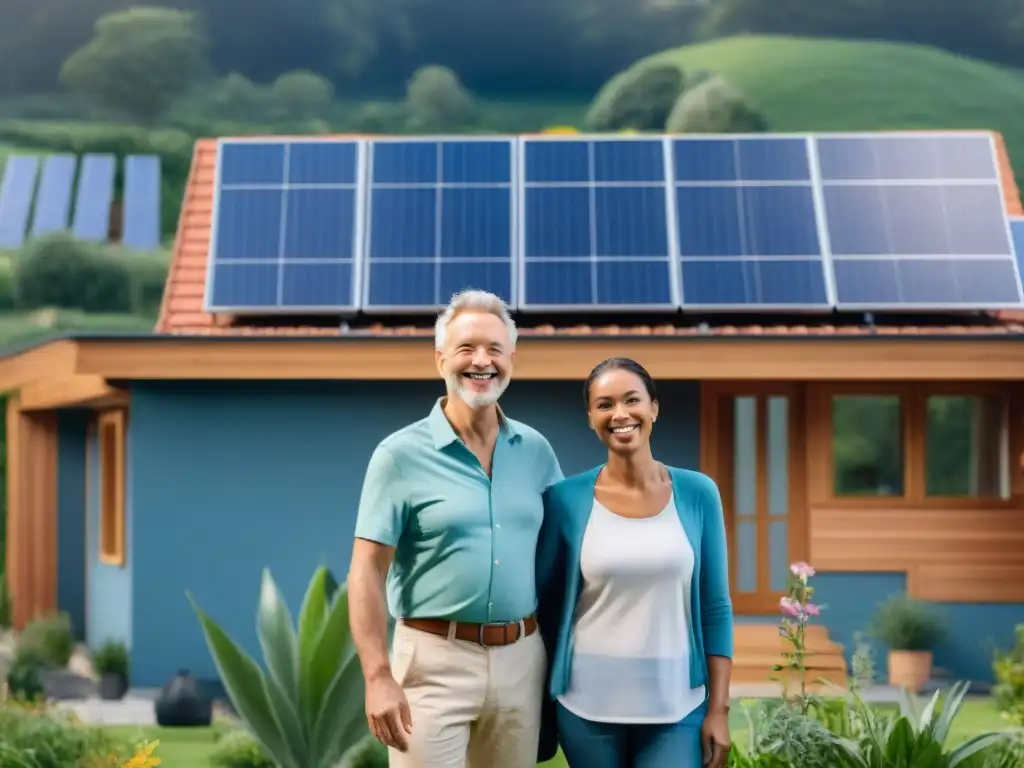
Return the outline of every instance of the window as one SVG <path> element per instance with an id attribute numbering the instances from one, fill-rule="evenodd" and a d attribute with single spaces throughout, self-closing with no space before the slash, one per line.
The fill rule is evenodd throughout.
<path id="1" fill-rule="evenodd" d="M 114 565 L 123 565 L 125 561 L 125 501 L 124 497 L 125 477 L 124 469 L 125 413 L 122 409 L 102 413 L 98 420 L 99 488 L 99 532 L 100 558 L 102 562 Z"/>
<path id="2" fill-rule="evenodd" d="M 839 395 L 832 399 L 832 415 L 834 486 L 836 496 L 868 496 L 881 497 L 902 496 L 904 492 L 903 433 L 903 413 L 901 397 L 893 395 Z"/>
<path id="3" fill-rule="evenodd" d="M 925 491 L 927 496 L 949 497 L 954 496 L 1004 498 L 1008 495 L 1008 423 L 1005 398 L 996 396 L 956 395 L 934 395 L 927 398 L 926 442 L 925 447 Z"/>
<path id="4" fill-rule="evenodd" d="M 902 499 L 916 504 L 928 499 L 1005 499 L 1009 497 L 1009 419 L 1007 398 L 999 392 L 945 390 L 937 385 L 910 385 L 887 391 L 834 391 L 830 399 L 832 474 L 833 495 L 837 498 L 864 499 Z"/>

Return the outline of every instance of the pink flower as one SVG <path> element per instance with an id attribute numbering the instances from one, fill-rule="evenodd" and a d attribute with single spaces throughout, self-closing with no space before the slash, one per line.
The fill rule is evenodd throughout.
<path id="1" fill-rule="evenodd" d="M 806 582 L 809 577 L 813 577 L 815 574 L 815 569 L 809 564 L 805 562 L 798 562 L 791 564 L 790 569 L 791 573 L 802 581 Z"/>
<path id="2" fill-rule="evenodd" d="M 808 616 L 820 616 L 820 608 L 816 604 L 809 603 L 802 607 Z"/>
<path id="3" fill-rule="evenodd" d="M 788 615 L 795 618 L 799 618 L 803 615 L 802 607 L 799 602 L 789 597 L 782 597 L 780 600 L 780 608 L 784 614 Z"/>

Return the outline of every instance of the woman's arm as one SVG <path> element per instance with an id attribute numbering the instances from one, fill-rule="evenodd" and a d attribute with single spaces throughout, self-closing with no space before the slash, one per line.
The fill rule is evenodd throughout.
<path id="1" fill-rule="evenodd" d="M 540 633 L 545 646 L 548 664 L 541 704 L 541 727 L 539 740 L 537 762 L 545 762 L 554 758 L 558 747 L 556 704 L 549 694 L 549 676 L 555 653 L 565 597 L 565 564 L 563 556 L 564 548 L 559 517 L 560 511 L 554 502 L 551 488 L 544 495 L 544 518 L 538 540 L 536 559 L 536 587 L 538 603 L 537 614 Z"/>

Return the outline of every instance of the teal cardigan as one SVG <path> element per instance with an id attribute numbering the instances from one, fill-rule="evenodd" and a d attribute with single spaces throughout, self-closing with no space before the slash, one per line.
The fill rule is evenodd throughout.
<path id="1" fill-rule="evenodd" d="M 544 518 L 538 541 L 536 568 L 539 626 L 548 654 L 548 681 L 539 760 L 552 759 L 557 748 L 553 701 L 567 690 L 571 671 L 575 611 L 582 584 L 580 562 L 582 543 L 594 502 L 594 488 L 602 466 L 565 479 L 548 489 L 544 496 Z M 733 657 L 733 617 L 728 577 L 728 559 L 722 503 L 716 484 L 704 474 L 670 467 L 675 504 L 684 531 L 694 551 L 694 577 L 691 584 L 690 679 L 694 688 L 707 684 L 707 655 Z"/>

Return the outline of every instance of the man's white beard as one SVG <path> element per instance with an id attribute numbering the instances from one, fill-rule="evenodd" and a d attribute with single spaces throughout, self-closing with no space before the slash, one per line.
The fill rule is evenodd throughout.
<path id="1" fill-rule="evenodd" d="M 495 404 L 506 390 L 510 380 L 508 376 L 493 380 L 487 392 L 481 393 L 472 392 L 466 387 L 465 382 L 461 375 L 454 374 L 449 376 L 447 380 L 449 391 L 454 390 L 458 397 L 464 401 L 471 409 L 478 410 Z"/>

